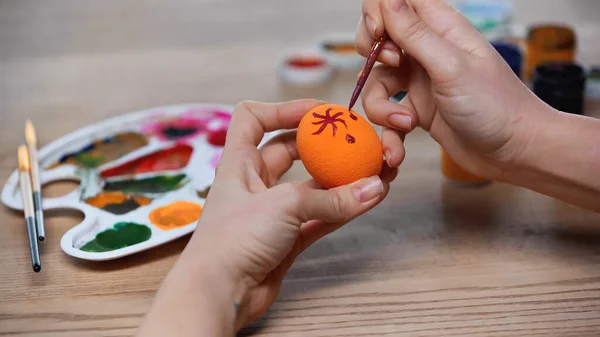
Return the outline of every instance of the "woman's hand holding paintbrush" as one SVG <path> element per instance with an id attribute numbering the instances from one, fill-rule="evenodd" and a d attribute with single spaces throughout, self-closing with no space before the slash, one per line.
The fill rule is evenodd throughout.
<path id="1" fill-rule="evenodd" d="M 385 33 L 390 37 L 378 59 L 384 64 L 375 67 L 363 91 L 362 103 L 369 120 L 384 127 L 382 141 L 386 160 L 391 167 L 399 166 L 405 157 L 404 136 L 417 125 L 429 132 L 433 139 L 439 143 L 454 161 L 473 174 L 491 180 L 512 183 L 593 210 L 600 211 L 597 201 L 600 194 L 600 183 L 594 178 L 597 168 L 593 165 L 585 165 L 578 170 L 572 169 L 564 163 L 585 162 L 598 156 L 588 144 L 596 144 L 600 120 L 562 113 L 544 103 L 528 89 L 491 45 L 472 25 L 468 20 L 443 0 L 363 0 L 363 13 L 357 35 L 357 49 L 362 56 L 369 56 L 374 41 Z M 408 95 L 399 103 L 392 102 L 389 98 L 401 91 L 407 91 Z M 573 137 L 573 130 L 577 130 L 577 137 Z"/>
<path id="2" fill-rule="evenodd" d="M 375 67 L 363 91 L 364 110 L 371 121 L 384 127 L 382 139 L 386 160 L 390 166 L 398 166 L 404 158 L 405 152 L 403 142 L 405 134 L 418 125 L 429 132 L 451 156 L 468 170 L 480 176 L 494 180 L 498 180 L 504 167 L 523 150 L 522 145 L 527 143 L 526 138 L 535 127 L 531 111 L 539 111 L 540 102 L 511 71 L 495 50 L 463 16 L 442 0 L 363 0 L 363 13 L 357 32 L 357 48 L 359 53 L 365 57 L 369 55 L 374 41 L 385 33 L 389 37 L 378 59 L 384 64 Z M 398 104 L 388 99 L 401 91 L 407 91 L 408 95 Z"/>

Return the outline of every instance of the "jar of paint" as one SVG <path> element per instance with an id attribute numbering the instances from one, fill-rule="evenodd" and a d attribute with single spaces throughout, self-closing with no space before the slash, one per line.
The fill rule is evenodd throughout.
<path id="1" fill-rule="evenodd" d="M 507 63 L 513 71 L 520 78 L 522 74 L 522 54 L 521 50 L 519 46 L 511 43 L 505 42 L 495 42 L 491 44 Z"/>
<path id="2" fill-rule="evenodd" d="M 352 70 L 359 69 L 364 65 L 365 59 L 357 52 L 355 44 L 355 32 L 334 32 L 320 38 L 317 44 L 320 52 L 324 55 L 327 60 L 335 69 L 342 70 Z"/>
<path id="3" fill-rule="evenodd" d="M 525 74 L 525 79 L 529 80 L 538 65 L 548 62 L 573 62 L 576 51 L 576 36 L 574 30 L 567 26 L 555 25 L 538 25 L 530 28 L 527 37 L 527 64 Z"/>
<path id="4" fill-rule="evenodd" d="M 445 150 L 441 149 L 441 166 L 443 175 L 448 179 L 454 182 L 466 185 L 481 185 L 489 183 L 490 181 L 486 179 L 472 174 L 467 171 L 459 165 L 447 154 Z"/>
<path id="5" fill-rule="evenodd" d="M 500 40 L 505 37 L 511 35 L 511 29 L 514 9 L 508 1 L 504 0 L 455 0 L 454 7 L 469 20 L 472 25 L 489 41 Z"/>
<path id="6" fill-rule="evenodd" d="M 333 74 L 333 69 L 324 56 L 317 51 L 309 50 L 295 50 L 284 53 L 280 63 L 278 71 L 280 79 L 290 84 L 298 86 L 305 86 L 320 85 L 328 82 Z"/>
<path id="7" fill-rule="evenodd" d="M 541 99 L 548 104 L 558 110 L 574 114 L 583 114 L 586 79 L 586 75 L 582 67 L 576 64 L 568 62 L 552 62 L 539 65 L 534 71 L 532 81 L 534 93 Z"/>

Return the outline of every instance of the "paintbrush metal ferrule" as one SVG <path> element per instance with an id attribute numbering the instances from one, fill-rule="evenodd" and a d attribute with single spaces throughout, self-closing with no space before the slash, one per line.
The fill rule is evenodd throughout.
<path id="1" fill-rule="evenodd" d="M 37 156 L 37 147 L 36 149 L 37 139 L 35 129 L 31 121 L 27 120 L 25 127 L 25 136 L 29 151 L 30 163 L 31 169 L 30 169 L 33 193 L 33 197 L 37 238 L 40 242 L 45 240 L 45 232 L 42 205 L 41 194 L 40 171 Z"/>
<path id="2" fill-rule="evenodd" d="M 365 65 L 358 79 L 357 84 L 352 94 L 348 110 L 352 109 L 359 97 L 370 74 L 379 55 L 380 54 L 387 39 L 387 35 L 384 33 L 379 39 L 375 40 L 370 53 L 367 58 Z"/>
<path id="3" fill-rule="evenodd" d="M 32 267 L 35 272 L 39 272 L 41 269 L 41 264 L 37 237 L 36 233 L 33 204 L 31 183 L 29 174 L 30 166 L 28 150 L 26 146 L 23 145 L 18 147 L 18 163 L 20 174 L 20 183 L 23 205 L 29 240 L 29 244 L 32 263 Z"/>

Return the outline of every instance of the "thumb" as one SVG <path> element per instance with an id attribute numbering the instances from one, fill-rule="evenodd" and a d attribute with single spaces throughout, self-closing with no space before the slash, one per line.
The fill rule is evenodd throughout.
<path id="1" fill-rule="evenodd" d="M 312 220 L 320 220 L 331 223 L 336 222 L 346 222 L 366 212 L 379 203 L 384 195 L 385 187 L 379 175 L 363 179 L 351 184 L 327 190 L 313 189 L 307 186 L 298 186 L 297 203 L 295 209 L 298 213 L 299 218 L 304 222 Z"/>
<path id="2" fill-rule="evenodd" d="M 382 4 L 382 12 L 386 30 L 390 38 L 416 60 L 426 69 L 430 76 L 441 81 L 450 81 L 455 79 L 460 71 L 460 67 L 461 55 L 459 50 L 435 32 L 423 21 L 409 4 L 407 0 L 384 0 Z"/>

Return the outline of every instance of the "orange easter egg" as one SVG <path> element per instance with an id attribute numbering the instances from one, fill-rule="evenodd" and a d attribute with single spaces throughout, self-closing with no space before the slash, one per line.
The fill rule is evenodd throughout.
<path id="1" fill-rule="evenodd" d="M 332 188 L 352 183 L 360 179 L 380 174 L 383 162 L 383 154 L 381 141 L 377 133 L 370 123 L 360 115 L 342 106 L 329 104 L 319 106 L 308 112 L 301 121 L 297 133 L 297 145 L 299 156 L 310 175 L 325 188 Z"/>

